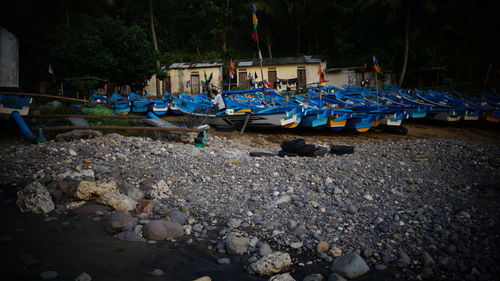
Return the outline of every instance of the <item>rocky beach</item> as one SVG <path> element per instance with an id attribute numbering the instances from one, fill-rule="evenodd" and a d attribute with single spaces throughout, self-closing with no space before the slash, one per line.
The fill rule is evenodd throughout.
<path id="1" fill-rule="evenodd" d="M 2 216 L 6 223 L 0 232 L 0 242 L 9 260 L 5 274 L 12 280 L 37 280 L 41 279 L 73 280 L 196 280 L 316 280 L 499 280 L 499 220 L 500 144 L 498 134 L 486 138 L 460 137 L 469 128 L 457 128 L 456 137 L 431 136 L 363 137 L 341 135 L 332 137 L 305 136 L 307 142 L 326 147 L 333 145 L 353 145 L 355 153 L 342 155 L 328 154 L 321 157 L 277 157 L 281 140 L 304 137 L 292 134 L 264 136 L 253 131 L 242 137 L 234 133 L 213 133 L 207 147 L 200 148 L 188 143 L 174 142 L 161 138 L 122 136 L 116 133 L 85 139 L 57 141 L 34 145 L 5 140 L 0 148 L 1 199 Z M 260 157 L 249 156 L 256 152 L 268 152 Z"/>

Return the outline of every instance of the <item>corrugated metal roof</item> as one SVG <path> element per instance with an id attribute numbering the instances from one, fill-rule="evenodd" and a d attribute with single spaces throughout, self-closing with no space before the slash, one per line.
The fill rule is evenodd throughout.
<path id="1" fill-rule="evenodd" d="M 316 64 L 327 61 L 324 58 L 315 56 L 302 56 L 300 57 L 294 57 L 272 58 L 263 58 L 263 65 L 269 66 L 276 65 L 281 65 L 304 64 Z M 260 66 L 260 59 L 247 59 L 245 60 L 239 60 L 236 62 L 236 66 L 241 67 L 256 66 Z"/>
<path id="2" fill-rule="evenodd" d="M 202 68 L 219 67 L 224 65 L 224 62 L 221 60 L 217 60 L 213 61 L 194 62 L 178 63 L 174 63 L 169 66 L 168 65 L 168 69 L 185 69 L 198 68 Z"/>

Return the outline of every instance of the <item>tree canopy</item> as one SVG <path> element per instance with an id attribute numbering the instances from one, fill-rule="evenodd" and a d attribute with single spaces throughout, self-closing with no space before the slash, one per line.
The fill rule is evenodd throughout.
<path id="1" fill-rule="evenodd" d="M 496 19 L 497 8 L 494 1 L 450 0 L 321 0 L 274 0 L 258 1 L 214 0 L 153 0 L 153 25 L 155 29 L 161 63 L 219 58 L 224 59 L 253 58 L 257 56 L 255 43 L 251 39 L 251 4 L 256 3 L 259 22 L 258 29 L 263 56 L 321 55 L 328 59 L 329 67 L 371 65 L 372 55 L 376 55 L 383 69 L 400 73 L 406 63 L 407 68 L 404 86 L 411 86 L 419 69 L 437 66 L 448 66 L 448 75 L 455 81 L 478 81 L 483 79 L 490 63 L 494 70 L 499 68 L 500 56 L 491 40 L 497 28 Z M 47 64 L 54 63 L 54 71 L 63 76 L 90 74 L 107 78 L 122 83 L 137 83 L 153 74 L 155 66 L 150 27 L 149 1 L 116 0 L 4 0 L 0 7 L 1 24 L 19 36 L 25 67 L 21 75 L 27 82 L 36 81 L 46 75 Z"/>

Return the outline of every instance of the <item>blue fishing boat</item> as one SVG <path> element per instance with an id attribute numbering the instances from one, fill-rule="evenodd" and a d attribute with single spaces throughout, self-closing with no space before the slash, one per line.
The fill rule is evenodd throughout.
<path id="1" fill-rule="evenodd" d="M 293 111 L 294 107 L 286 107 L 266 104 L 264 107 L 258 107 L 253 104 L 239 103 L 228 96 L 252 93 L 256 95 L 266 89 L 259 88 L 257 89 L 234 91 L 228 91 L 221 93 L 226 105 L 226 111 L 217 111 L 208 97 L 204 95 L 194 97 L 186 95 L 182 95 L 174 99 L 174 104 L 182 113 L 190 118 L 197 118 L 208 124 L 215 126 L 224 126 L 228 125 L 235 126 L 241 126 L 246 123 L 249 126 L 285 127 L 296 122 L 296 117 L 297 113 Z"/>
<path id="2" fill-rule="evenodd" d="M 147 112 L 148 110 L 149 100 L 145 97 L 140 95 L 133 92 L 131 92 L 128 97 L 130 102 L 131 102 L 131 111 L 135 113 L 140 113 Z"/>
<path id="3" fill-rule="evenodd" d="M 45 142 L 45 140 L 41 134 L 38 137 L 33 134 L 27 124 L 24 120 L 22 116 L 27 116 L 33 99 L 30 97 L 21 96 L 17 95 L 12 95 L 0 94 L 0 118 L 7 119 L 13 118 L 21 131 L 22 134 L 25 139 L 33 143 Z"/>
<path id="4" fill-rule="evenodd" d="M 131 106 L 129 99 L 117 93 L 113 93 L 110 99 L 114 115 L 115 114 L 127 114 L 130 112 Z"/>

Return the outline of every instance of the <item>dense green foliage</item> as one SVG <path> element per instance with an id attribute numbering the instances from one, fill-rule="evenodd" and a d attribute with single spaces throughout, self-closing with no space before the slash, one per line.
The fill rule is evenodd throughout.
<path id="1" fill-rule="evenodd" d="M 446 74 L 455 81 L 478 81 L 483 80 L 489 65 L 493 65 L 491 78 L 498 78 L 499 56 L 492 38 L 496 36 L 498 10 L 494 1 L 451 0 L 267 0 L 255 2 L 258 9 L 260 43 L 264 56 L 322 55 L 328 59 L 329 67 L 371 65 L 372 54 L 377 56 L 382 67 L 400 73 L 405 61 L 405 46 L 408 47 L 408 68 L 405 80 L 407 87 L 415 82 L 417 69 L 446 65 L 450 71 Z M 49 63 L 53 63 L 56 74 L 66 77 L 86 74 L 107 78 L 119 83 L 138 84 L 154 72 L 154 58 L 151 48 L 151 32 L 149 24 L 149 2 L 129 0 L 6 0 L 0 4 L 1 24 L 19 36 L 21 43 L 23 70 L 22 77 L 27 84 L 47 77 L 46 70 Z M 251 1 L 221 0 L 153 0 L 154 22 L 162 64 L 174 62 L 221 58 L 232 59 L 256 57 L 256 45 L 251 39 Z"/>
<path id="2" fill-rule="evenodd" d="M 77 76 L 93 75 L 120 84 L 127 84 L 140 86 L 151 77 L 156 70 L 154 64 L 155 54 L 150 41 L 144 31 L 137 25 L 127 26 L 120 20 L 111 18 L 106 16 L 93 18 L 88 16 L 78 16 L 74 28 L 63 28 L 61 40 L 51 49 L 50 53 L 54 68 L 68 76 Z"/>

